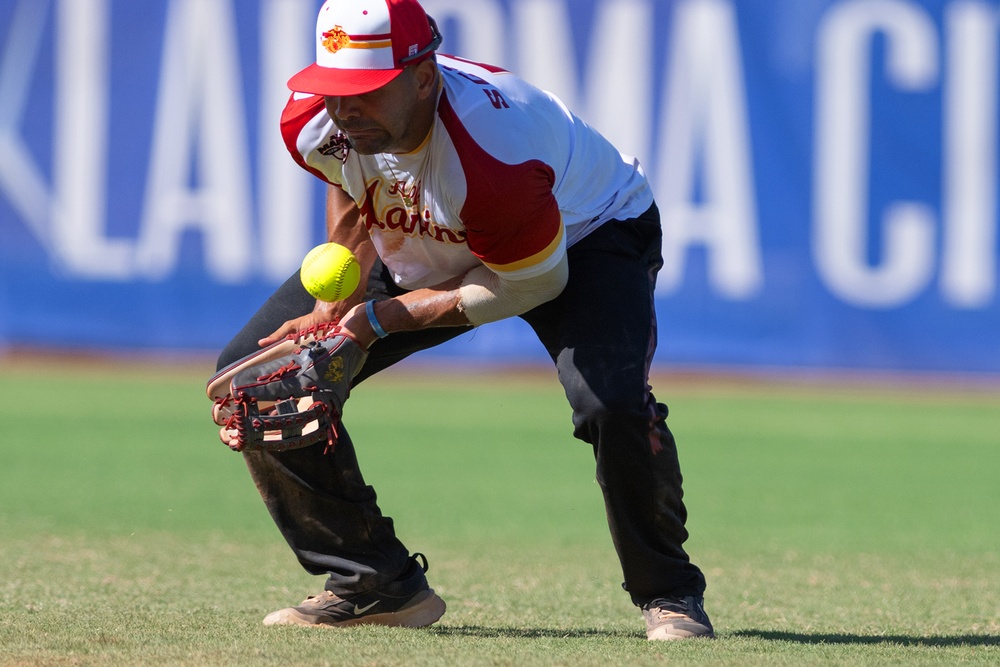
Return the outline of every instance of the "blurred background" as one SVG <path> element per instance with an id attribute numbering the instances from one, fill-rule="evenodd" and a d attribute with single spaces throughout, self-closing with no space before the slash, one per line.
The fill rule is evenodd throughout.
<path id="1" fill-rule="evenodd" d="M 646 167 L 663 216 L 665 265 L 658 283 L 659 342 L 656 363 L 663 367 L 938 373 L 990 379 L 1000 378 L 1000 298 L 998 294 L 998 89 L 1000 85 L 1000 2 L 993 0 L 424 0 L 445 36 L 441 51 L 504 66 L 552 92 Z M 285 80 L 313 58 L 312 32 L 319 0 L 0 0 L 0 351 L 41 346 L 88 351 L 131 350 L 137 355 L 215 352 L 323 237 L 321 183 L 294 165 L 281 143 L 277 120 L 288 95 Z M 514 320 L 496 323 L 423 355 L 449 362 L 534 363 L 546 356 L 526 325 Z"/>

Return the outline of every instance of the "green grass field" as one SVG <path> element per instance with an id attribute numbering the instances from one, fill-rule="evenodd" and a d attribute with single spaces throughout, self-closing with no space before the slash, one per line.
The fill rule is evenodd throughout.
<path id="1" fill-rule="evenodd" d="M 210 367 L 135 366 L 99 372 L 84 364 L 34 373 L 0 359 L 0 453 L 0 665 L 783 665 L 1000 664 L 1000 389 L 744 380 L 736 383 L 666 375 L 655 382 L 658 397 L 671 405 L 670 423 L 679 441 L 692 534 L 688 549 L 710 579 L 706 605 L 717 627 L 717 641 L 646 643 L 641 618 L 623 593 L 587 446 L 572 439 L 569 412 L 554 376 L 424 375 L 417 369 L 370 380 L 349 401 L 347 415 L 366 476 L 410 549 L 428 554 L 431 583 L 450 606 L 440 624 L 425 630 L 264 628 L 262 616 L 320 590 L 323 580 L 301 572 L 263 508 L 240 458 L 217 441 L 202 389 Z"/>

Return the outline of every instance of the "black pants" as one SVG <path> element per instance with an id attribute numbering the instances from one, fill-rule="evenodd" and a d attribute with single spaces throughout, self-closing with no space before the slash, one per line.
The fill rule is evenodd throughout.
<path id="1" fill-rule="evenodd" d="M 647 380 L 657 336 L 653 299 L 655 276 L 662 264 L 660 220 L 655 205 L 639 219 L 609 222 L 569 249 L 569 283 L 561 295 L 523 315 L 553 359 L 573 413 L 574 436 L 593 446 L 598 480 L 604 496 L 610 530 L 622 566 L 626 588 L 637 605 L 660 596 L 704 594 L 705 578 L 684 552 L 686 510 L 682 500 L 682 480 L 674 438 L 666 425 L 667 407 L 655 400 Z M 340 594 L 372 590 L 401 573 L 410 553 L 395 536 L 392 520 L 382 515 L 373 489 L 364 482 L 347 429 L 343 427 L 334 453 L 325 455 L 323 444 L 279 454 L 246 452 L 245 461 L 270 513 L 301 564 L 312 574 L 328 574 L 327 589 Z M 278 289 L 220 355 L 220 368 L 258 349 L 256 342 L 287 320 L 311 312 L 314 302 L 295 275 Z M 415 352 L 438 344 L 469 330 L 461 327 L 396 333 L 375 342 L 355 384 Z M 377 263 L 369 284 L 369 298 L 386 298 L 400 292 Z"/>

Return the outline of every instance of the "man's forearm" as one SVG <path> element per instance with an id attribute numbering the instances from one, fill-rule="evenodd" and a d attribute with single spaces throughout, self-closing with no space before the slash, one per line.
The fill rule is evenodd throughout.
<path id="1" fill-rule="evenodd" d="M 469 326 L 470 322 L 459 307 L 461 297 L 457 288 L 461 277 L 437 287 L 418 289 L 393 298 L 378 301 L 372 304 L 374 319 L 385 334 L 439 327 L 454 326 Z M 342 324 L 355 335 L 366 349 L 379 337 L 363 305 L 355 308 Z"/>

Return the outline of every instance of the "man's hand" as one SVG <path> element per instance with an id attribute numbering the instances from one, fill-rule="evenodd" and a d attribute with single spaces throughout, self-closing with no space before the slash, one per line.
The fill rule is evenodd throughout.
<path id="1" fill-rule="evenodd" d="M 312 312 L 304 316 L 287 321 L 272 333 L 258 341 L 259 347 L 266 347 L 280 340 L 288 335 L 309 329 L 320 324 L 339 322 L 356 304 L 356 300 L 349 301 L 329 302 L 318 301 Z"/>
<path id="2" fill-rule="evenodd" d="M 288 335 L 311 329 L 317 325 L 329 323 L 337 323 L 354 337 L 363 350 L 368 350 L 373 342 L 378 339 L 368 320 L 364 303 L 349 305 L 344 301 L 332 303 L 318 302 L 313 312 L 302 317 L 286 321 L 275 331 L 266 337 L 258 341 L 259 346 L 263 348 L 281 340 Z"/>
<path id="3" fill-rule="evenodd" d="M 365 304 L 362 303 L 355 306 L 348 311 L 340 321 L 340 326 L 354 337 L 362 349 L 367 351 L 370 347 L 378 338 L 368 319 Z"/>
<path id="4" fill-rule="evenodd" d="M 360 212 L 351 197 L 339 187 L 330 185 L 327 190 L 326 223 L 328 241 L 339 243 L 352 250 L 360 264 L 361 279 L 358 288 L 346 300 L 335 302 L 317 302 L 312 312 L 307 315 L 288 321 L 272 333 L 257 342 L 261 347 L 265 347 L 290 334 L 309 329 L 315 325 L 333 322 L 341 322 L 355 306 L 362 303 L 362 316 L 364 298 L 367 288 L 368 278 L 377 259 L 377 252 L 364 224 L 360 222 Z"/>

